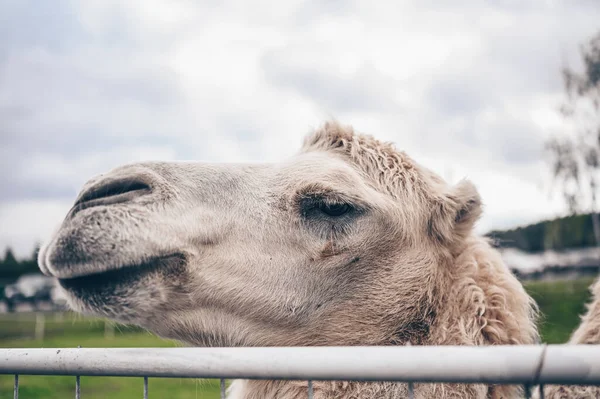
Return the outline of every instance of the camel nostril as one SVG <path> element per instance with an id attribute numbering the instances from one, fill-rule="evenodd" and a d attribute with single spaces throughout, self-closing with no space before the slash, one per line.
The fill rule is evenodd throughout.
<path id="1" fill-rule="evenodd" d="M 122 178 L 124 179 L 113 180 L 96 185 L 83 192 L 75 204 L 73 210 L 74 212 L 91 207 L 101 205 L 106 205 L 127 202 L 137 197 L 150 193 L 151 189 L 150 185 L 138 179 L 132 178 Z"/>

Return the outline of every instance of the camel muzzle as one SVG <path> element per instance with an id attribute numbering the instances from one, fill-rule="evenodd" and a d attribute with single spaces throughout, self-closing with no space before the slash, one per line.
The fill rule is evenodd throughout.
<path id="1" fill-rule="evenodd" d="M 155 263 L 153 259 L 167 257 L 179 251 L 171 246 L 164 245 L 165 235 L 154 234 L 157 222 L 153 210 L 156 203 L 167 204 L 170 186 L 150 163 L 127 165 L 90 180 L 81 191 L 60 227 L 49 242 L 40 252 L 39 265 L 42 272 L 60 279 L 69 279 L 98 274 L 119 269 L 136 269 L 149 263 Z"/>

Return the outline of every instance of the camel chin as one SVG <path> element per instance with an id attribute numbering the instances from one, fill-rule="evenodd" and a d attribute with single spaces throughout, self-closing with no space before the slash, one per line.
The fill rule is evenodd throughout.
<path id="1" fill-rule="evenodd" d="M 179 279 L 181 275 L 185 274 L 185 257 L 177 254 L 171 256 L 150 258 L 142 263 L 134 265 L 125 265 L 121 268 L 72 278 L 61 278 L 57 279 L 61 288 L 67 295 L 71 308 L 78 312 L 111 318 L 124 323 L 131 323 L 145 325 L 142 319 L 150 313 L 144 314 L 144 308 L 150 305 L 154 308 L 161 305 L 159 301 L 162 295 L 157 282 L 172 279 Z"/>

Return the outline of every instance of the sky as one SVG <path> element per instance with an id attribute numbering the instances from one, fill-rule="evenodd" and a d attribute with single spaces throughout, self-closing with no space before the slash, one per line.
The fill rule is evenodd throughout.
<path id="1" fill-rule="evenodd" d="M 563 98 L 561 67 L 580 67 L 579 45 L 600 30 L 600 3 L 596 0 L 429 0 L 365 2 L 336 0 L 320 1 L 270 1 L 99 0 L 79 1 L 0 0 L 0 249 L 10 245 L 21 258 L 30 254 L 35 244 L 48 238 L 64 217 L 85 180 L 124 163 L 145 160 L 194 160 L 214 162 L 276 162 L 297 153 L 306 134 L 331 118 L 390 142 L 453 183 L 464 177 L 476 182 L 486 208 L 476 231 L 510 228 L 566 213 L 563 201 L 554 191 L 543 152 L 543 141 L 570 128 L 557 112 Z"/>

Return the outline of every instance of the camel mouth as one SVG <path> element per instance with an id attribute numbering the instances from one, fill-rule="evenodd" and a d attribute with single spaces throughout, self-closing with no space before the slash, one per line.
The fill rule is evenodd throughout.
<path id="1" fill-rule="evenodd" d="M 172 274 L 176 271 L 180 271 L 186 263 L 186 256 L 180 253 L 176 253 L 166 256 L 157 256 L 136 264 L 125 265 L 107 270 L 89 273 L 83 276 L 68 278 L 56 278 L 60 286 L 68 292 L 77 296 L 87 293 L 97 293 L 101 294 L 111 287 L 127 285 L 152 273 L 161 273 L 167 275 Z"/>

